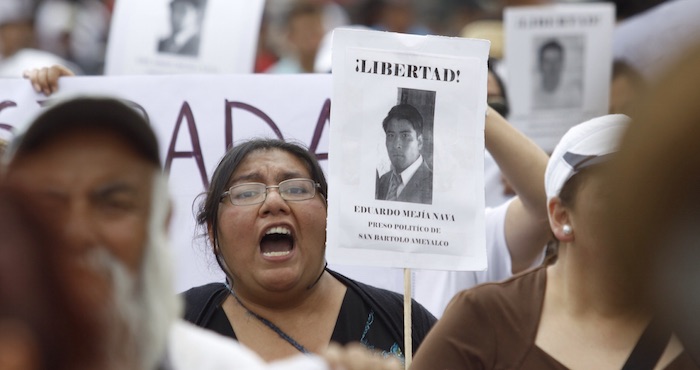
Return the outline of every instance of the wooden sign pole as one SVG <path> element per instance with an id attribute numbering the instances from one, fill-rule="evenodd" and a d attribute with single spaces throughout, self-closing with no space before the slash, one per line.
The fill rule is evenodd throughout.
<path id="1" fill-rule="evenodd" d="M 412 315 L 411 298 L 412 294 L 411 273 L 411 268 L 404 268 L 404 335 L 405 369 L 408 370 L 412 360 Z"/>

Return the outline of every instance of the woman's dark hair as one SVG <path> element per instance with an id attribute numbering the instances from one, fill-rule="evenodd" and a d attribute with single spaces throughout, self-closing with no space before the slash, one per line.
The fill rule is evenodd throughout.
<path id="1" fill-rule="evenodd" d="M 567 180 L 560 191 L 558 196 L 561 200 L 561 204 L 569 208 L 573 208 L 575 204 L 574 200 L 582 185 L 587 177 L 587 173 L 591 172 L 590 170 L 594 168 L 601 166 L 599 165 L 593 165 L 593 166 L 583 169 L 577 173 Z"/>
<path id="2" fill-rule="evenodd" d="M 313 180 L 320 185 L 319 192 L 327 200 L 327 182 L 324 174 L 314 154 L 309 152 L 307 148 L 299 144 L 276 139 L 263 138 L 246 141 L 236 145 L 227 151 L 217 166 L 212 176 L 209 188 L 205 194 L 204 200 L 200 203 L 196 218 L 197 224 L 204 229 L 206 235 L 210 237 L 214 253 L 220 266 L 225 271 L 217 255 L 218 237 L 218 211 L 222 193 L 228 189 L 231 176 L 248 155 L 254 152 L 264 150 L 281 150 L 294 156 L 305 164 Z M 211 227 L 211 234 L 207 233 Z"/>
<path id="3" fill-rule="evenodd" d="M 502 98 L 502 101 L 493 101 L 488 103 L 490 106 L 505 118 L 509 118 L 508 117 L 510 111 L 509 106 L 509 101 L 507 91 L 504 83 L 500 76 L 496 73 L 494 65 L 497 61 L 492 58 L 489 58 L 487 64 L 488 71 L 491 73 L 500 89 Z"/>
<path id="4" fill-rule="evenodd" d="M 576 194 L 579 188 L 581 176 L 578 174 L 576 174 L 567 181 L 563 186 L 558 196 L 561 200 L 561 204 L 567 207 L 573 207 Z"/>
<path id="5" fill-rule="evenodd" d="M 412 105 L 405 103 L 399 104 L 391 108 L 387 115 L 383 120 L 382 125 L 385 133 L 391 120 L 407 120 L 411 124 L 417 135 L 423 135 L 423 118 L 419 111 Z"/>

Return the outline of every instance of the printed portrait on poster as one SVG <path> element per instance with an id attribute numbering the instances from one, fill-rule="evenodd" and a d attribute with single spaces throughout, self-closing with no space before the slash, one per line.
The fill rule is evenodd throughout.
<path id="1" fill-rule="evenodd" d="M 583 102 L 584 61 L 585 43 L 584 35 L 548 36 L 534 37 L 533 42 L 533 49 L 532 98 L 532 110 L 548 110 L 557 109 L 580 108 Z"/>
<path id="2" fill-rule="evenodd" d="M 435 111 L 435 102 L 436 92 L 432 91 L 403 88 L 398 88 L 398 96 L 396 105 L 388 107 L 381 120 L 376 123 L 381 123 L 384 133 L 386 151 L 390 164 L 380 163 L 377 168 L 376 175 L 375 199 L 380 200 L 427 204 L 432 204 L 433 190 L 433 172 L 432 168 L 433 150 L 433 123 Z"/>
<path id="3" fill-rule="evenodd" d="M 157 51 L 161 53 L 174 54 L 184 56 L 197 57 L 199 54 L 200 43 L 206 10 L 207 0 L 169 0 L 169 13 L 170 34 L 158 40 Z"/>

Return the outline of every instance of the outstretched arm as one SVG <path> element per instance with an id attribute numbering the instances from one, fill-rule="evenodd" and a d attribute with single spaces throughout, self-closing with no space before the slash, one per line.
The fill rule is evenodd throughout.
<path id="1" fill-rule="evenodd" d="M 544 247 L 551 235 L 549 227 L 546 205 L 546 196 L 544 188 L 544 175 L 548 157 L 542 149 L 506 121 L 498 112 L 489 107 L 485 127 L 485 144 L 487 149 L 493 157 L 500 168 L 502 173 L 512 186 L 518 196 L 513 201 L 507 210 L 505 224 L 505 237 L 511 257 L 512 272 L 516 273 L 529 268 L 542 252 Z"/>
<path id="2" fill-rule="evenodd" d="M 48 96 L 57 91 L 59 78 L 65 76 L 75 76 L 74 72 L 66 67 L 59 65 L 52 65 L 54 66 L 27 70 L 23 72 L 23 77 L 29 79 L 34 89 L 39 93 L 43 93 Z"/>

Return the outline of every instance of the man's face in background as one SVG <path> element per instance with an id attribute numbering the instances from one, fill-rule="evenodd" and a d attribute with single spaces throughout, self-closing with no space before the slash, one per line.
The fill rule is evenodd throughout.
<path id="1" fill-rule="evenodd" d="M 197 7 L 186 1 L 176 1 L 171 4 L 171 24 L 174 34 L 184 29 L 199 28 L 199 19 Z"/>
<path id="2" fill-rule="evenodd" d="M 541 51 L 539 68 L 542 76 L 542 86 L 545 91 L 552 92 L 558 88 L 560 81 L 564 63 L 564 51 L 559 47 L 549 46 L 551 47 L 546 47 Z"/>
<path id="3" fill-rule="evenodd" d="M 403 119 L 399 119 L 393 118 L 388 122 L 386 130 L 386 145 L 388 154 L 393 167 L 398 172 L 402 172 L 417 160 L 421 153 L 423 142 L 422 134 L 418 134 L 409 120 Z"/>

